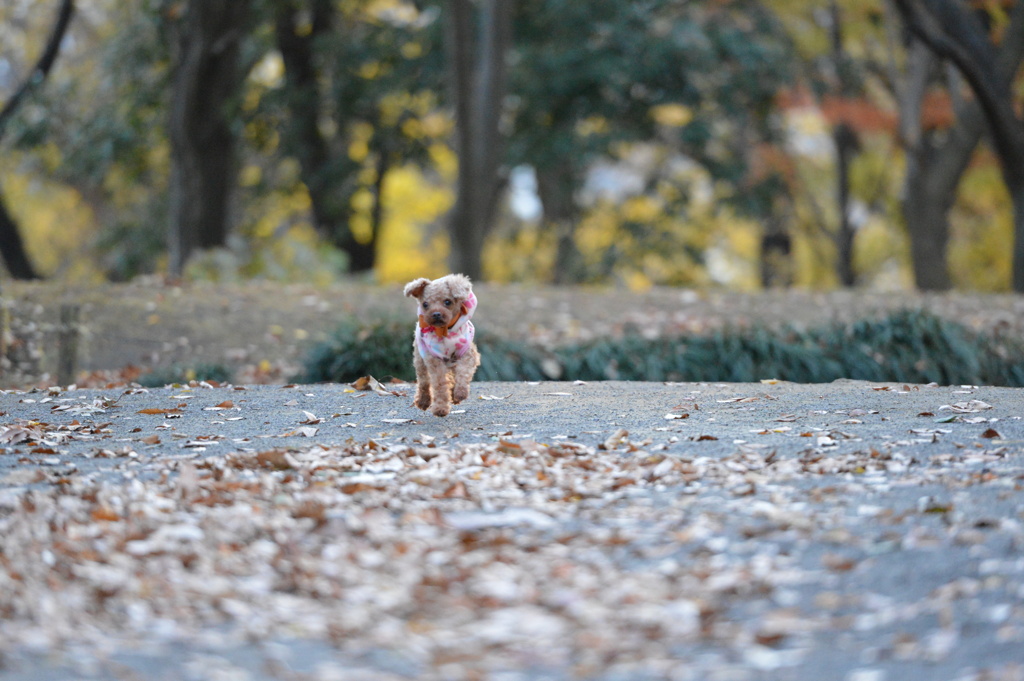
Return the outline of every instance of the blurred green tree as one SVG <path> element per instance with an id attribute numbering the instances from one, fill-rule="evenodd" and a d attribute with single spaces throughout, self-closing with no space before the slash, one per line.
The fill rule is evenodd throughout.
<path id="1" fill-rule="evenodd" d="M 790 137 L 781 154 L 788 170 L 786 188 L 781 200 L 789 206 L 799 249 L 813 252 L 815 261 L 829 266 L 821 269 L 827 281 L 850 287 L 868 279 L 873 272 L 864 267 L 862 236 L 873 215 L 887 217 L 890 212 L 891 163 L 878 163 L 879 156 L 889 156 L 894 117 L 886 94 L 885 66 L 893 57 L 885 42 L 883 15 L 879 3 L 864 3 L 853 0 L 830 0 L 826 4 L 813 0 L 783 0 L 772 4 L 794 45 L 797 84 L 780 103 L 781 113 L 790 120 Z"/>
<path id="2" fill-rule="evenodd" d="M 237 205 L 237 219 L 252 219 L 245 207 L 257 200 L 308 191 L 313 223 L 325 241 L 346 252 L 352 271 L 372 269 L 382 212 L 381 192 L 388 170 L 405 161 L 426 161 L 429 149 L 447 135 L 448 126 L 436 119 L 443 74 L 439 12 L 402 3 L 382 8 L 366 0 L 251 0 L 246 20 L 232 14 L 219 28 L 225 41 L 213 45 L 201 34 L 192 49 L 185 45 L 195 27 L 189 24 L 189 3 L 167 0 L 145 0 L 125 6 L 111 0 L 89 4 L 88 31 L 74 42 L 82 50 L 73 77 L 63 79 L 36 98 L 45 113 L 14 117 L 11 134 L 20 149 L 41 153 L 35 170 L 74 187 L 90 206 L 100 229 L 93 248 L 109 278 L 122 279 L 158 269 L 168 249 L 168 225 L 204 213 L 213 220 L 191 236 L 178 232 L 174 267 L 182 267 L 186 250 L 224 244 L 229 206 Z M 190 152 L 192 166 L 221 170 L 201 182 L 198 174 L 170 176 L 171 130 L 178 129 L 177 153 Z M 216 60 L 222 61 L 216 93 L 204 88 L 190 91 L 185 66 L 198 75 L 201 61 L 212 67 Z M 368 187 L 373 198 L 368 229 L 359 230 L 352 206 Z M 240 158 L 249 170 L 261 170 L 240 195 L 234 174 Z M 209 196 L 191 201 L 168 200 L 186 191 L 184 183 L 207 188 Z M 221 113 L 202 120 L 188 115 L 201 109 Z M 298 160 L 298 175 L 283 170 L 288 159 Z M 224 12 L 239 12 L 243 5 L 235 3 Z M 187 49 L 197 50 L 192 61 L 185 59 Z M 202 77 L 214 85 L 213 70 Z M 209 13 L 213 5 L 193 3 Z M 209 163 L 198 158 L 208 151 Z M 199 142 L 187 142 L 186 132 Z"/>
<path id="3" fill-rule="evenodd" d="M 751 173 L 751 154 L 759 143 L 775 137 L 771 114 L 776 93 L 789 79 L 790 48 L 773 15 L 758 2 L 684 3 L 662 0 L 624 3 L 612 0 L 579 3 L 568 0 L 524 0 L 518 5 L 509 77 L 510 102 L 507 165 L 531 165 L 536 171 L 545 225 L 557 235 L 557 254 L 552 277 L 561 284 L 586 278 L 574 239 L 582 208 L 578 197 L 587 171 L 598 158 L 614 158 L 625 144 L 647 141 L 662 143 L 706 169 L 715 183 L 732 187 L 724 198 L 741 211 L 766 216 L 771 210 L 771 197 L 778 181 L 773 175 L 757 177 Z M 673 209 L 682 210 L 685 197 Z"/>
<path id="4" fill-rule="evenodd" d="M 52 178 L 76 190 L 91 211 L 97 226 L 92 241 L 84 240 L 78 244 L 79 252 L 95 259 L 101 271 L 111 280 L 123 280 L 156 270 L 167 252 L 169 216 L 169 160 L 168 123 L 172 69 L 172 25 L 180 19 L 181 4 L 164 0 L 146 0 L 126 4 L 111 0 L 98 0 L 79 9 L 83 20 L 76 22 L 69 47 L 73 50 L 65 69 L 55 75 L 48 87 L 34 98 L 39 109 L 27 111 L 11 120 L 12 141 L 32 160 L 32 170 L 39 176 Z"/>
<path id="5" fill-rule="evenodd" d="M 309 193 L 315 227 L 322 237 L 346 253 L 352 273 L 373 270 L 383 206 L 381 196 L 386 174 L 397 162 L 424 161 L 433 138 L 418 123 L 436 104 L 443 79 L 438 10 L 399 3 L 379 11 L 365 0 L 285 0 L 268 4 L 276 49 L 283 60 L 283 85 L 268 92 L 257 111 L 280 132 L 281 148 L 266 151 L 287 154 L 299 161 L 301 179 Z M 361 186 L 360 175 L 368 168 L 374 204 L 368 230 L 353 230 L 353 199 Z"/>

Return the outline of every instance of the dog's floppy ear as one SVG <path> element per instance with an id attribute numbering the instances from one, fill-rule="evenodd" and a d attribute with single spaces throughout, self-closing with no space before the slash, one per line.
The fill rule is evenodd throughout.
<path id="1" fill-rule="evenodd" d="M 419 278 L 406 284 L 404 291 L 405 296 L 418 298 L 422 295 L 423 291 L 431 282 L 431 280 L 424 278 Z"/>
<path id="2" fill-rule="evenodd" d="M 461 274 L 453 274 L 449 276 L 450 290 L 455 297 L 463 300 L 469 297 L 472 290 L 472 285 L 469 277 Z"/>

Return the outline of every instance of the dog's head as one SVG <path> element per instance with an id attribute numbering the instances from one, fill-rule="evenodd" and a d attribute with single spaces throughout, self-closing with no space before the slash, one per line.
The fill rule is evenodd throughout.
<path id="1" fill-rule="evenodd" d="M 468 319 L 472 314 L 476 305 L 476 301 L 469 278 L 461 274 L 450 274 L 432 281 L 426 278 L 420 278 L 410 282 L 404 287 L 405 296 L 416 298 L 419 302 L 419 319 L 421 327 L 431 326 L 443 337 L 464 317 Z"/>

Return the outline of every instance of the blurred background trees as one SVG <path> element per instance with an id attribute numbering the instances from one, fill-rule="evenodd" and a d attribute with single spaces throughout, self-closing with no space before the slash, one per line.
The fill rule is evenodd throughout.
<path id="1" fill-rule="evenodd" d="M 571 283 L 755 287 L 780 285 L 1024 291 L 1024 123 L 1021 119 L 1024 0 L 720 1 L 412 0 L 76 0 L 73 19 L 70 0 L 13 0 L 0 6 L 0 105 L 11 103 L 0 117 L 1 242 L 9 276 L 121 280 L 145 274 L 223 279 L 252 277 L 323 282 L 360 272 L 385 282 L 455 269 L 486 279 Z M 12 256 L 23 239 L 23 263 Z"/>
<path id="2" fill-rule="evenodd" d="M 7 122 L 14 116 L 22 102 L 44 83 L 56 60 L 61 43 L 66 33 L 74 12 L 74 4 L 72 0 L 62 0 L 48 38 L 36 64 L 28 70 L 23 79 L 0 110 L 0 140 L 3 135 Z M 15 220 L 7 210 L 3 200 L 2 187 L 0 187 L 0 253 L 11 275 L 19 279 L 33 279 L 39 278 L 25 250 L 19 227 Z"/>

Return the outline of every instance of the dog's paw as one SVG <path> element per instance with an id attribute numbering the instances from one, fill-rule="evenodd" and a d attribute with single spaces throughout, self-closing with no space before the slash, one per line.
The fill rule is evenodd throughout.
<path id="1" fill-rule="evenodd" d="M 469 397 L 469 393 L 470 391 L 468 386 L 463 386 L 459 385 L 454 388 L 452 398 L 454 403 L 457 404 L 461 403 Z"/>
<path id="2" fill-rule="evenodd" d="M 414 400 L 414 406 L 421 410 L 426 411 L 430 407 L 432 400 L 430 391 L 427 389 L 417 389 Z"/>
<path id="3" fill-rule="evenodd" d="M 435 404 L 430 408 L 431 413 L 438 417 L 443 417 L 447 416 L 450 412 L 450 405 L 446 404 Z"/>

